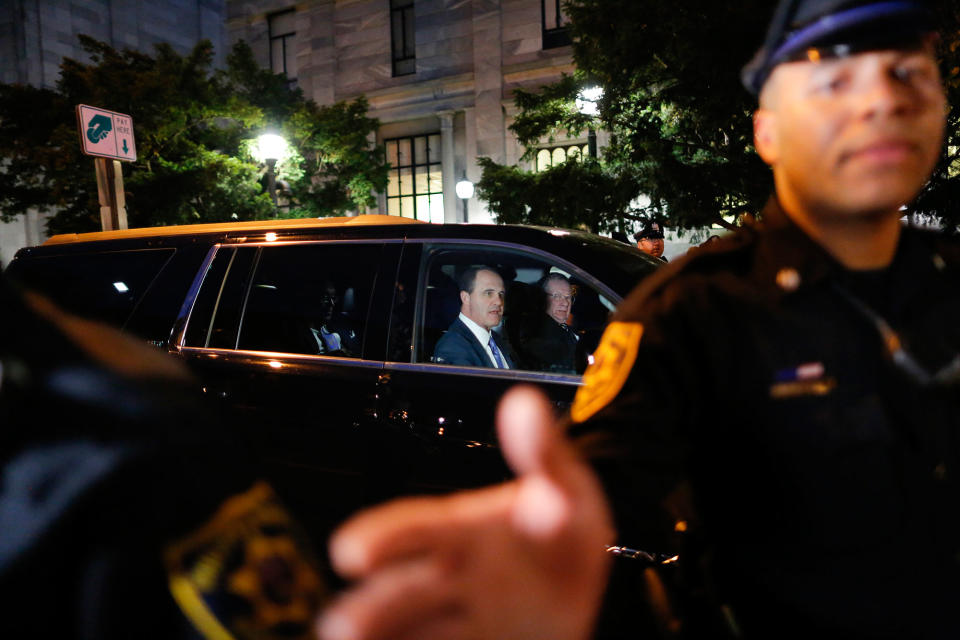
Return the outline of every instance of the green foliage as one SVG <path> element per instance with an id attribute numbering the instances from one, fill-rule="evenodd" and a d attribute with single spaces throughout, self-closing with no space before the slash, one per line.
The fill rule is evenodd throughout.
<path id="1" fill-rule="evenodd" d="M 265 188 L 264 167 L 254 160 L 251 141 L 268 127 L 278 130 L 292 143 L 290 154 L 277 165 L 277 182 L 289 185 L 289 210 L 280 214 L 286 217 L 338 215 L 366 207 L 373 199 L 372 191 L 385 188 L 387 170 L 381 151 L 372 149 L 366 138 L 377 128 L 377 121 L 366 116 L 366 100 L 321 107 L 304 99 L 299 89 L 291 89 L 284 77 L 259 68 L 247 44 L 237 43 L 227 57 L 227 68 L 213 72 L 211 43 L 203 41 L 184 57 L 165 44 L 157 45 L 153 56 L 130 50 L 121 51 L 82 35 L 81 44 L 90 57 L 89 64 L 64 58 L 57 87 L 54 91 L 16 85 L 0 85 L 0 218 L 8 220 L 33 208 L 56 213 L 49 224 L 51 232 L 88 231 L 99 229 L 99 209 L 93 161 L 81 153 L 74 106 L 81 103 L 130 114 L 134 121 L 138 160 L 123 164 L 128 216 L 131 227 L 266 218 L 277 214 Z"/>
<path id="2" fill-rule="evenodd" d="M 693 0 L 681 3 L 658 0 L 569 0 L 565 5 L 571 23 L 577 72 L 534 94 L 520 91 L 515 100 L 521 111 L 511 129 L 528 149 L 560 136 L 576 136 L 591 124 L 611 132 L 611 144 L 604 149 L 600 175 L 631 195 L 626 201 L 644 194 L 650 203 L 641 210 L 610 212 L 614 217 L 668 219 L 672 226 L 695 227 L 715 223 L 730 226 L 726 220 L 744 210 L 758 209 L 770 192 L 769 173 L 753 151 L 751 116 L 754 99 L 739 86 L 738 71 L 760 40 L 773 6 L 766 0 L 748 0 L 738 3 L 719 3 L 712 0 Z M 577 91 L 592 84 L 604 88 L 598 120 L 593 123 L 574 108 Z"/>
<path id="3" fill-rule="evenodd" d="M 529 147 L 524 157 L 529 159 L 536 151 L 534 146 L 542 137 L 551 143 L 555 141 L 558 134 L 563 133 L 575 137 L 591 124 L 591 119 L 578 113 L 575 104 L 575 99 L 582 84 L 578 77 L 563 74 L 560 80 L 555 84 L 542 87 L 539 92 L 533 93 L 518 88 L 514 93 L 515 104 L 521 111 L 511 128 L 521 142 Z"/>
<path id="4" fill-rule="evenodd" d="M 340 213 L 376 205 L 375 193 L 386 189 L 388 170 L 383 149 L 371 143 L 368 137 L 378 127 L 378 122 L 366 116 L 368 104 L 363 96 L 353 102 L 322 106 L 309 103 L 290 118 L 289 133 L 301 155 L 298 162 L 298 170 L 291 182 L 291 189 L 302 215 L 322 215 L 328 211 Z"/>
<path id="5" fill-rule="evenodd" d="M 560 136 L 577 136 L 590 122 L 573 107 L 579 88 L 595 84 L 605 89 L 596 125 L 612 134 L 602 159 L 604 180 L 614 175 L 621 185 L 632 184 L 634 195 L 646 194 L 651 204 L 637 214 L 689 228 L 715 223 L 729 226 L 728 219 L 743 211 L 759 211 L 772 189 L 770 173 L 752 147 L 752 114 L 757 102 L 740 84 L 739 73 L 759 45 L 776 3 L 765 0 L 743 0 L 734 3 L 711 0 L 566 0 L 565 9 L 570 18 L 577 72 L 535 93 L 518 91 L 514 98 L 521 111 L 511 128 L 523 145 L 532 148 Z M 945 154 L 930 183 L 915 204 L 915 209 L 955 225 L 958 221 L 955 204 L 960 197 L 960 0 L 946 0 L 935 4 L 945 36 L 940 46 L 950 108 Z M 564 197 L 576 198 L 582 183 L 568 189 Z M 488 190 L 498 191 L 490 182 L 503 172 L 490 173 Z M 520 201 L 531 196 L 517 192 Z"/>
<path id="6" fill-rule="evenodd" d="M 558 164 L 538 173 L 526 172 L 516 167 L 500 165 L 486 158 L 478 158 L 484 175 L 477 185 L 478 196 L 487 201 L 489 207 L 496 215 L 497 222 L 503 224 L 529 224 L 584 229 L 595 233 L 619 229 L 634 193 L 633 185 L 620 175 L 609 172 L 598 162 L 590 158 Z"/>
<path id="7" fill-rule="evenodd" d="M 960 139 L 960 0 L 943 0 L 935 5 L 935 10 L 939 12 L 938 24 L 942 25 L 939 46 L 939 54 L 947 97 L 948 108 L 944 150 L 940 160 L 927 186 L 913 205 L 911 213 L 918 214 L 938 220 L 955 233 L 960 232 Z"/>

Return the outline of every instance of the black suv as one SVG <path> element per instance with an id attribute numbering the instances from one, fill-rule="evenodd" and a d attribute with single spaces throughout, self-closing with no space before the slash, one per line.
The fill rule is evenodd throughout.
<path id="1" fill-rule="evenodd" d="M 361 505 L 400 494 L 474 486 L 502 479 L 507 473 L 496 450 L 492 424 L 496 401 L 509 386 L 525 381 L 542 387 L 561 410 L 568 406 L 614 305 L 661 263 L 627 245 L 579 231 L 516 226 L 432 225 L 384 215 L 351 218 L 267 221 L 143 229 L 52 237 L 44 246 L 22 249 L 8 267 L 7 275 L 46 294 L 68 310 L 115 325 L 184 360 L 197 375 L 206 394 L 218 405 L 225 423 L 264 465 L 263 472 L 309 524 L 324 527 Z M 506 290 L 503 320 L 497 330 L 519 355 L 514 369 L 453 366 L 432 362 L 434 344 L 460 313 L 458 276 L 475 265 L 488 267 L 502 275 Z M 544 318 L 546 295 L 540 285 L 551 272 L 568 277 L 574 294 L 568 321 L 577 338 L 577 370 L 565 372 L 523 358 L 526 327 Z"/>

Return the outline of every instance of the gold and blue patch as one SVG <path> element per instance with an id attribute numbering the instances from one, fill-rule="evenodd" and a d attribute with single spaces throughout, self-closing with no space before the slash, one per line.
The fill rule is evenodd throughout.
<path id="1" fill-rule="evenodd" d="M 312 622 L 327 594 L 306 538 L 266 483 L 257 483 L 249 491 L 226 500 L 211 519 L 199 528 L 166 548 L 164 554 L 170 589 L 181 610 L 207 640 L 286 640 L 312 638 Z"/>
<path id="2" fill-rule="evenodd" d="M 584 422 L 606 406 L 617 396 L 629 376 L 635 362 L 644 328 L 640 322 L 611 322 L 604 332 L 599 345 L 593 355 L 594 360 L 584 373 L 584 384 L 577 391 L 571 410 L 571 418 L 575 423 Z"/>
<path id="3" fill-rule="evenodd" d="M 770 387 L 769 392 L 771 398 L 778 399 L 805 396 L 819 396 L 828 394 L 836 387 L 836 381 L 831 377 L 826 376 L 825 366 L 820 362 L 809 362 L 792 367 L 788 367 L 774 372 L 773 381 Z"/>

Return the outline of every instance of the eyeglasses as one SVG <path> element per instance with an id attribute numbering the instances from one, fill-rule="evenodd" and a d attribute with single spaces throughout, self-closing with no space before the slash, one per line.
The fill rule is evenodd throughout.
<path id="1" fill-rule="evenodd" d="M 319 302 L 334 303 L 338 300 L 339 296 L 335 295 L 327 294 L 321 294 L 319 297 Z"/>
<path id="2" fill-rule="evenodd" d="M 564 301 L 570 303 L 574 298 L 574 296 L 555 293 L 549 294 L 548 292 L 547 297 L 557 302 Z"/>

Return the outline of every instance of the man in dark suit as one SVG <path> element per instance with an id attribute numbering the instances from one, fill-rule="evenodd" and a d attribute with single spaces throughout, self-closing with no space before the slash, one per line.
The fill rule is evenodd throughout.
<path id="1" fill-rule="evenodd" d="M 518 344 L 518 350 L 529 358 L 532 366 L 540 370 L 561 373 L 576 373 L 576 356 L 578 337 L 567 324 L 573 299 L 573 289 L 568 279 L 560 273 L 551 273 L 545 277 L 541 285 L 546 298 L 545 313 L 541 315 L 534 332 L 523 345 Z"/>
<path id="2" fill-rule="evenodd" d="M 514 368 L 514 359 L 508 354 L 511 350 L 502 337 L 492 331 L 500 322 L 503 315 L 505 291 L 503 280 L 497 272 L 485 267 L 471 267 L 461 274 L 458 281 L 461 309 L 458 317 L 438 341 L 433 356 L 433 362 L 444 364 L 479 367 Z"/>
<path id="3" fill-rule="evenodd" d="M 360 357 L 361 348 L 361 341 L 356 329 L 347 317 L 335 312 L 341 299 L 336 286 L 331 282 L 325 279 L 319 297 L 319 313 L 309 328 L 311 352 L 326 355 L 349 357 Z"/>

